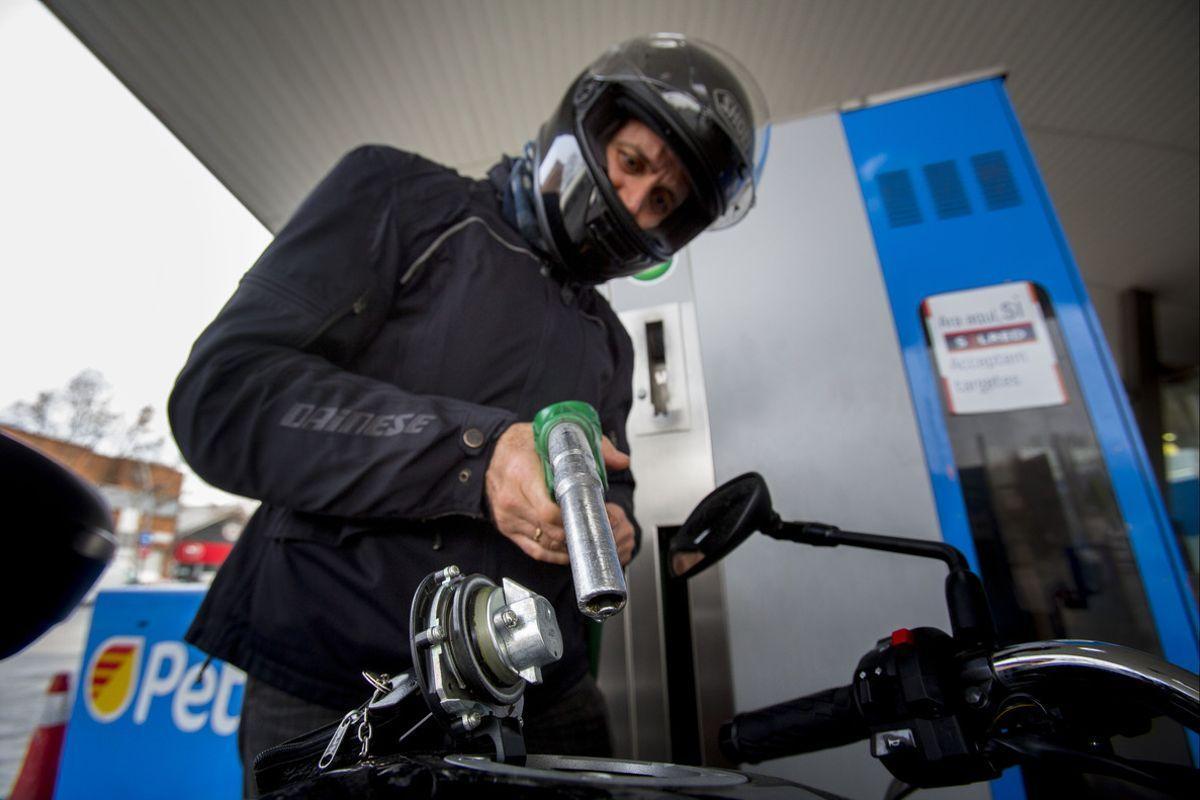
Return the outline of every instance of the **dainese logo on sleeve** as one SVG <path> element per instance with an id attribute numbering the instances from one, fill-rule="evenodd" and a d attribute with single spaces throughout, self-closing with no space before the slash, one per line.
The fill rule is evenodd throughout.
<path id="1" fill-rule="evenodd" d="M 114 636 L 104 641 L 95 651 L 85 671 L 82 689 L 86 706 L 92 717 L 100 722 L 110 722 L 118 718 L 128 707 L 133 699 L 145 644 L 143 637 L 129 636 Z"/>

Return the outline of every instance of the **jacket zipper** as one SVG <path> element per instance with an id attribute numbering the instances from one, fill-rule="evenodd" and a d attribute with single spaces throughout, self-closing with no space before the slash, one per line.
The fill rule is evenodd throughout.
<path id="1" fill-rule="evenodd" d="M 318 769 L 323 770 L 330 766 L 335 759 L 349 727 L 358 720 L 361 709 L 355 709 L 345 715 L 335 731 L 318 762 Z"/>
<path id="2" fill-rule="evenodd" d="M 322 336 L 326 331 L 343 318 L 351 314 L 360 315 L 367 308 L 367 298 L 371 290 L 367 290 L 354 299 L 352 303 L 329 316 L 323 324 L 298 346 L 302 349 L 307 347 Z"/>
<path id="3" fill-rule="evenodd" d="M 289 753 L 300 753 L 315 752 L 316 748 L 324 740 L 323 736 L 319 737 L 315 737 L 297 742 L 287 742 L 272 746 L 262 751 L 254 758 L 252 767 L 256 769 L 264 765 L 269 761 L 275 760 L 278 756 Z"/>
<path id="4" fill-rule="evenodd" d="M 323 316 L 325 312 L 299 293 L 283 284 L 265 276 L 247 273 L 242 279 L 291 300 L 319 318 Z M 299 345 L 302 348 L 309 346 L 338 321 L 349 314 L 359 315 L 365 311 L 370 290 L 366 290 L 355 298 L 351 303 L 328 316 L 319 328 Z"/>

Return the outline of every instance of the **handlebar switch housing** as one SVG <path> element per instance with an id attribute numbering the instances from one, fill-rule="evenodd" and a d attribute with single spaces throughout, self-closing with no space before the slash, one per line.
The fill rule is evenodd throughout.
<path id="1" fill-rule="evenodd" d="M 974 694 L 961 678 L 962 646 L 945 633 L 932 627 L 913 628 L 910 636 L 885 638 L 857 664 L 853 685 L 854 697 L 871 732 L 871 751 L 895 777 L 911 785 L 923 787 L 947 786 L 996 778 L 999 773 L 975 744 L 982 726 L 986 726 L 986 715 L 969 707 L 964 697 Z"/>

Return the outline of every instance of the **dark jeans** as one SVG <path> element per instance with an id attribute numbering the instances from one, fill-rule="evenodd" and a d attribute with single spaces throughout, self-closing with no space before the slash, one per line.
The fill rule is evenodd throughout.
<path id="1" fill-rule="evenodd" d="M 591 674 L 586 674 L 577 684 L 553 702 L 543 707 L 525 709 L 523 729 L 527 753 L 608 757 L 612 756 L 612 744 L 605 701 Z"/>
<path id="2" fill-rule="evenodd" d="M 350 709 L 332 709 L 306 701 L 277 689 L 251 676 L 247 676 L 238 737 L 239 752 L 243 767 L 243 796 L 249 798 L 259 797 L 252 770 L 254 757 L 263 750 L 343 717 Z M 525 714 L 524 732 L 527 751 L 531 753 L 550 753 L 568 755 L 611 756 L 612 747 L 604 699 L 591 676 L 587 674 L 583 679 L 554 702 Z"/>
<path id="3" fill-rule="evenodd" d="M 339 719 L 351 709 L 333 709 L 303 700 L 247 675 L 238 734 L 238 747 L 243 769 L 243 798 L 258 798 L 252 767 L 255 756 L 268 748 Z"/>

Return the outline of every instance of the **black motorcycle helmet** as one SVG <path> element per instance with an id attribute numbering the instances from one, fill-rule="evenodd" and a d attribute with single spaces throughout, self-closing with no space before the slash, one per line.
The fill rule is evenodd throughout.
<path id="1" fill-rule="evenodd" d="M 752 206 L 769 139 L 768 110 L 760 89 L 744 67 L 718 47 L 676 34 L 656 34 L 627 41 L 610 49 L 573 81 L 554 115 L 542 126 L 534 147 L 534 203 L 544 243 L 573 280 L 592 284 L 647 270 L 665 261 L 703 230 L 727 227 L 742 218 Z M 612 135 L 631 118 L 646 125 L 666 143 L 682 167 L 690 187 L 685 199 L 652 229 L 642 230 L 622 203 L 607 174 L 605 148 Z"/>

